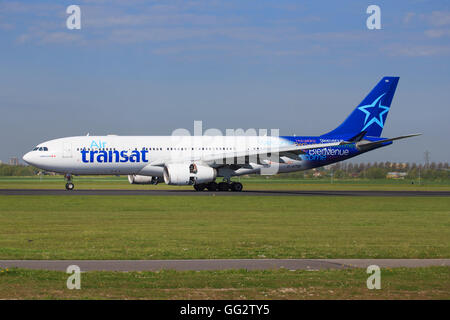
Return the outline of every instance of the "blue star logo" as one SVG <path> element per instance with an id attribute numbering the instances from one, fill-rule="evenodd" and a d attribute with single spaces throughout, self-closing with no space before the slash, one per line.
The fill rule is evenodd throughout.
<path id="1" fill-rule="evenodd" d="M 383 120 L 383 115 L 387 113 L 388 112 L 390 108 L 382 105 L 381 104 L 380 99 L 386 94 L 381 94 L 372 104 L 368 105 L 365 105 L 358 108 L 360 111 L 364 112 L 366 116 L 365 119 L 364 124 L 364 128 L 360 131 L 364 131 L 367 128 L 374 123 L 378 124 L 382 129 L 384 125 Z M 371 116 L 373 117 L 369 120 L 370 115 Z M 371 110 L 366 110 L 369 109 Z"/>

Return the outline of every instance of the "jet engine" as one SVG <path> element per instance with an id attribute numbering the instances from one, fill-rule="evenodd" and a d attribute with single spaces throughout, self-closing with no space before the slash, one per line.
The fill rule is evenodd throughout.
<path id="1" fill-rule="evenodd" d="M 208 166 L 200 165 L 193 163 L 179 163 L 175 164 L 167 164 L 164 168 L 163 174 L 165 183 L 171 185 L 190 185 L 203 183 L 207 183 L 215 180 L 217 173 L 216 169 L 212 168 Z"/>
<path id="2" fill-rule="evenodd" d="M 131 185 L 132 184 L 156 184 L 157 182 L 157 177 L 148 176 L 138 175 L 128 175 L 128 179 Z"/>

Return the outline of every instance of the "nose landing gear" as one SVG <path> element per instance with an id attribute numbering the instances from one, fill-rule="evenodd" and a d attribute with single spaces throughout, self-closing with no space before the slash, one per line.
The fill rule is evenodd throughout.
<path id="1" fill-rule="evenodd" d="M 69 190 L 70 191 L 74 189 L 74 184 L 71 182 L 67 182 L 65 186 L 66 190 Z"/>
<path id="2" fill-rule="evenodd" d="M 66 173 L 65 178 L 67 181 L 66 185 L 65 186 L 66 190 L 71 191 L 74 189 L 74 183 L 72 181 L 72 176 L 71 174 L 67 174 Z"/>

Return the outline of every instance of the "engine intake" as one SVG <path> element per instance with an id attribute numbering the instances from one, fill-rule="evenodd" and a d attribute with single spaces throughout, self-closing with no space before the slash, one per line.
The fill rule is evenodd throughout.
<path id="1" fill-rule="evenodd" d="M 164 167 L 163 175 L 165 183 L 171 185 L 190 185 L 210 182 L 215 180 L 217 175 L 217 171 L 213 168 L 206 166 L 198 165 L 194 163 L 182 163 L 180 164 L 169 164 Z"/>

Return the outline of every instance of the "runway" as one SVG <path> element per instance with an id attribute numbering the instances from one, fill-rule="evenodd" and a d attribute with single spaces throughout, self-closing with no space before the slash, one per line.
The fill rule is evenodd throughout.
<path id="1" fill-rule="evenodd" d="M 255 270 L 271 270 L 283 268 L 289 270 L 313 270 L 336 269 L 359 268 L 366 268 L 371 265 L 376 265 L 382 268 L 391 268 L 406 267 L 410 268 L 436 266 L 450 266 L 450 259 L 208 259 L 204 260 L 0 260 L 0 268 L 10 268 L 15 267 L 29 269 L 36 269 L 62 271 L 66 271 L 68 266 L 73 265 L 79 266 L 81 271 L 148 271 L 169 270 L 186 271 L 191 270 L 195 271 L 214 270 L 240 269 Z"/>
<path id="2" fill-rule="evenodd" d="M 412 197 L 446 197 L 450 196 L 450 191 L 369 191 L 357 190 L 353 191 L 335 190 L 275 190 L 271 191 L 267 190 L 251 190 L 239 192 L 234 192 L 228 191 L 222 192 L 218 191 L 214 192 L 205 191 L 201 192 L 197 192 L 193 190 L 156 190 L 152 189 L 146 190 L 119 190 L 115 189 L 109 190 L 76 190 L 68 191 L 64 189 L 0 189 L 0 195 L 17 195 L 38 196 L 42 195 L 61 196 L 117 196 L 209 196 L 353 196 Z"/>

